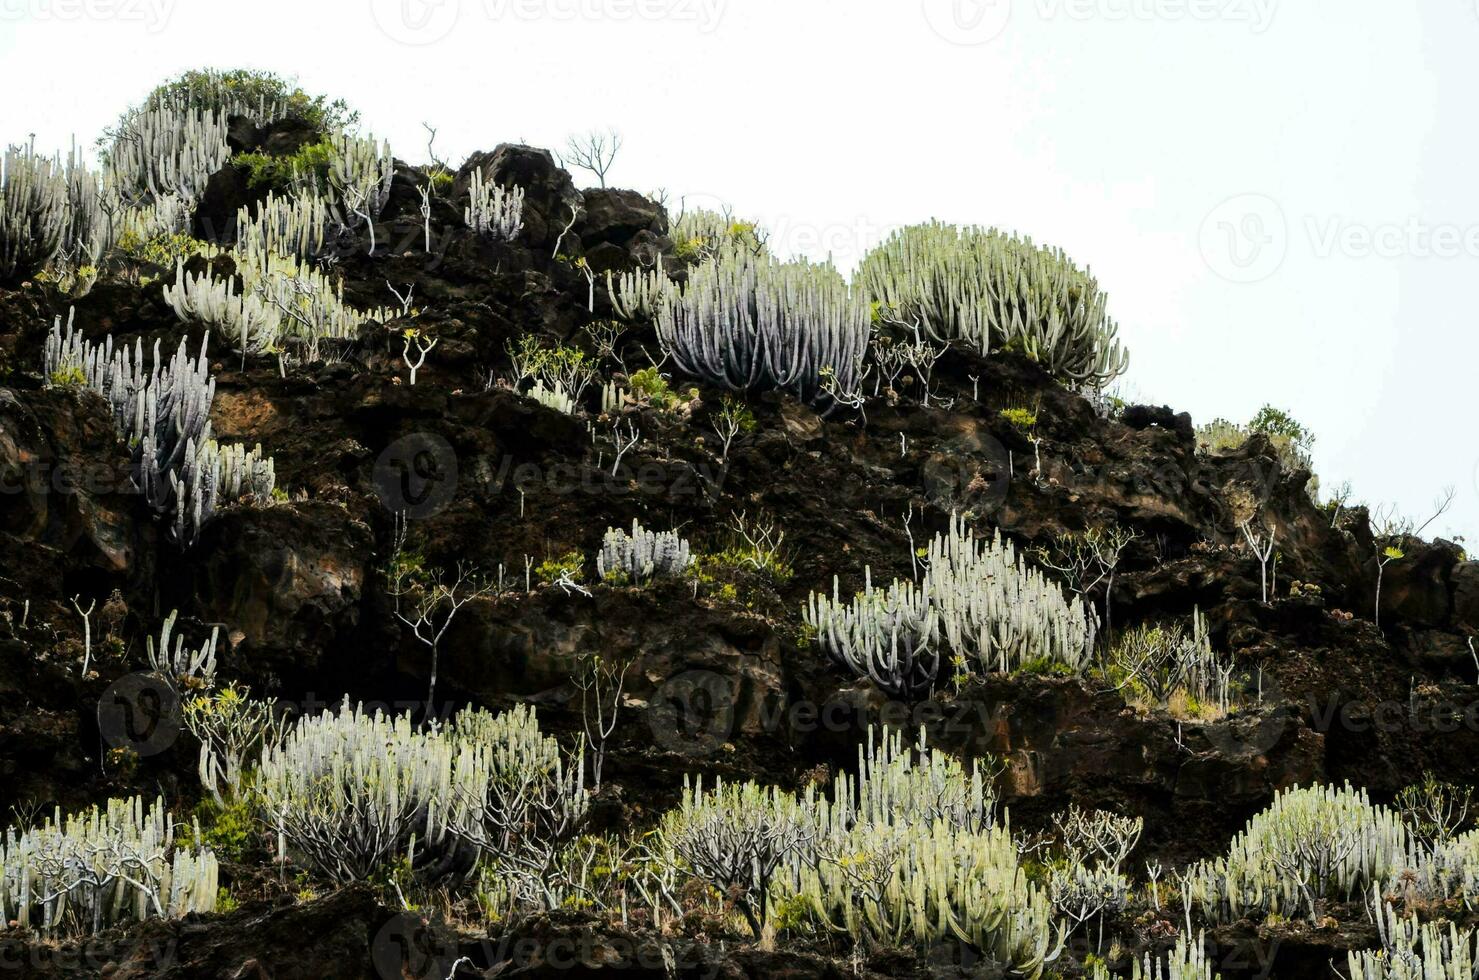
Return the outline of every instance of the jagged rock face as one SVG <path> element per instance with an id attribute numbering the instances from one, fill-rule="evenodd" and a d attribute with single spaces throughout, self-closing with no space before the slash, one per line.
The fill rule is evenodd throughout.
<path id="1" fill-rule="evenodd" d="M 558 239 L 565 254 L 578 254 L 579 237 L 561 234 L 578 216 L 585 204 L 568 173 L 558 167 L 550 151 L 513 144 L 501 144 L 492 151 L 475 153 L 459 168 L 452 197 L 459 202 L 466 200 L 471 172 L 475 169 L 481 170 L 485 180 L 507 186 L 518 186 L 525 191 L 524 228 L 519 240 L 529 249 L 550 253 Z"/>
<path id="2" fill-rule="evenodd" d="M 291 703 L 352 697 L 396 705 L 425 699 L 430 653 L 398 624 L 386 582 L 394 510 L 407 510 L 415 549 L 431 566 L 503 569 L 505 595 L 463 609 L 440 648 L 438 693 L 449 705 L 535 703 L 547 728 L 571 737 L 582 728 L 573 668 L 587 654 L 628 665 L 625 706 L 609 745 L 600 830 L 646 826 L 694 771 L 796 786 L 813 771 L 852 767 L 871 725 L 924 726 L 931 740 L 968 758 L 999 757 L 1014 828 L 1038 829 L 1070 801 L 1144 815 L 1143 857 L 1177 862 L 1211 854 L 1282 786 L 1347 778 L 1388 799 L 1425 769 L 1461 782 L 1479 779 L 1479 726 L 1404 714 L 1414 698 L 1479 718 L 1468 637 L 1479 631 L 1479 567 L 1446 542 L 1412 547 L 1382 575 L 1382 630 L 1375 628 L 1376 552 L 1364 510 L 1333 520 L 1261 437 L 1217 458 L 1197 455 L 1189 416 L 1135 405 L 1113 421 L 1020 356 L 951 351 L 936 365 L 931 405 L 909 390 L 869 401 L 866 420 L 767 393 L 746 398 L 758 424 L 721 461 L 712 424 L 725 391 L 678 376 L 673 386 L 699 394 L 682 412 L 640 411 L 641 440 L 615 465 L 607 420 L 550 411 L 498 384 L 519 337 L 581 342 L 582 327 L 612 314 L 602 280 L 593 289 L 568 259 L 583 256 L 596 272 L 661 262 L 680 274 L 661 207 L 631 190 L 579 190 L 547 151 L 507 144 L 470 158 L 423 219 L 424 172 L 399 163 L 373 256 L 362 239 L 337 256 L 349 301 L 364 308 L 391 302 L 384 284 L 413 289 L 418 318 L 371 325 L 335 359 L 289 370 L 213 348 L 217 438 L 264 445 L 291 500 L 264 507 L 226 507 L 193 548 L 180 552 L 128 484 L 128 454 L 97 398 L 44 387 L 37 374 L 44 331 L 68 302 L 36 290 L 0 293 L 0 449 L 0 475 L 81 461 L 104 476 L 75 494 L 30 488 L 0 493 L 0 807 L 27 800 L 81 804 L 163 785 L 185 800 L 194 791 L 194 746 L 185 742 L 124 772 L 98 764 L 96 706 L 111 683 L 142 664 L 142 641 L 174 607 L 192 637 L 222 626 L 222 674 Z M 808 593 L 914 576 L 913 552 L 956 513 L 1029 549 L 1062 532 L 1118 523 L 1137 532 L 1112 585 L 1089 596 L 1117 627 L 1206 613 L 1217 649 L 1265 679 L 1266 708 L 1210 724 L 1131 710 L 1120 695 L 1068 678 L 993 677 L 940 691 L 931 709 L 889 702 L 824 658 L 799 625 Z M 151 924 L 142 934 L 177 941 L 177 958 L 163 972 L 121 956 L 115 976 L 374 976 L 389 911 L 357 889 L 300 905 L 251 907 L 207 924 Z M 786 578 L 740 575 L 731 594 L 672 581 L 638 589 L 583 581 L 590 596 L 541 583 L 527 568 L 572 551 L 593 556 L 607 527 L 678 528 L 702 554 L 717 555 L 735 544 L 727 524 L 741 513 L 770 518 L 785 535 Z M 173 347 L 185 332 L 154 286 L 106 281 L 75 305 L 87 334 Z M 461 221 L 472 169 L 526 191 L 525 231 L 513 244 L 481 241 Z M 697 962 L 725 976 L 853 977 L 853 965 L 806 953 L 704 948 Z M 69 600 L 118 589 L 127 608 L 128 649 L 78 677 L 81 622 Z M 1231 499 L 1243 491 L 1275 534 L 1280 558 L 1269 604 Z M 197 220 L 228 221 L 256 195 L 229 166 L 212 180 Z M 232 149 L 295 148 L 315 134 L 285 127 L 262 132 L 236 121 Z M 440 339 L 412 388 L 397 339 L 409 325 Z M 630 323 L 618 350 L 629 371 L 660 355 L 651 324 Z M 1311 937 L 1273 975 L 1298 976 L 1351 937 Z M 920 976 L 940 966 L 883 953 L 861 975 Z M 603 975 L 668 976 L 597 953 Z M 531 926 L 590 937 L 598 931 L 579 918 Z M 1029 435 L 1001 413 L 1032 404 L 1039 422 Z M 520 975 L 557 975 L 545 961 Z M 1295 579 L 1318 590 L 1289 597 Z M 601 934 L 599 951 L 625 939 Z"/>
<path id="3" fill-rule="evenodd" d="M 37 583 L 47 581 L 58 587 L 67 571 L 88 571 L 119 582 L 131 571 L 137 545 L 134 515 L 141 498 L 133 489 L 129 460 L 103 399 L 89 393 L 59 389 L 37 392 L 0 389 L 0 532 L 4 535 L 7 575 Z M 41 553 L 55 554 L 62 561 L 37 561 Z"/>
<path id="4" fill-rule="evenodd" d="M 203 539 L 185 555 L 176 575 L 166 574 L 177 595 L 172 604 L 203 621 L 228 624 L 226 639 L 244 675 L 255 680 L 266 676 L 312 677 L 320 670 L 322 658 L 344 649 L 358 625 L 372 559 L 373 542 L 368 528 L 353 521 L 343 509 L 324 503 L 303 503 L 264 509 L 243 509 L 224 514 L 209 526 Z"/>
<path id="5" fill-rule="evenodd" d="M 578 229 L 584 252 L 593 269 L 598 273 L 636 266 L 651 266 L 660 261 L 663 253 L 671 250 L 671 242 L 667 239 L 668 221 L 665 208 L 636 191 L 596 188 L 583 191 L 584 209 Z"/>

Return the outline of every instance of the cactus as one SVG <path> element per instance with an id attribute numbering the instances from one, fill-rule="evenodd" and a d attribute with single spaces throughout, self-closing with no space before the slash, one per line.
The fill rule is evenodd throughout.
<path id="1" fill-rule="evenodd" d="M 861 261 L 855 280 L 868 299 L 878 304 L 884 319 L 941 343 L 959 340 L 985 354 L 1003 347 L 1015 347 L 1039 362 L 1055 377 L 1100 388 L 1127 370 L 1128 357 L 1116 337 L 1118 327 L 1105 313 L 1106 296 L 1090 274 L 1077 268 L 1060 250 L 1037 247 L 1031 241 L 991 229 L 961 228 L 936 222 L 899 229 Z"/>
<path id="2" fill-rule="evenodd" d="M 282 321 L 282 312 L 254 292 L 236 293 L 235 278 L 215 279 L 208 270 L 187 275 L 183 261 L 177 261 L 175 284 L 163 286 L 164 297 L 181 321 L 201 324 L 246 354 L 258 354 L 275 348 Z"/>
<path id="3" fill-rule="evenodd" d="M 178 693 L 181 688 L 208 690 L 215 686 L 216 651 L 219 627 L 213 628 L 209 640 L 196 649 L 186 648 L 183 637 L 176 635 L 171 649 L 170 640 L 178 614 L 177 610 L 171 612 L 162 625 L 159 645 L 156 647 L 153 637 L 147 638 L 147 655 L 152 670 L 166 680 Z"/>
<path id="4" fill-rule="evenodd" d="M 844 396 L 858 392 L 870 329 L 868 308 L 832 267 L 800 261 L 785 263 L 731 244 L 691 271 L 685 287 L 664 290 L 657 312 L 657 331 L 662 347 L 682 372 L 733 390 L 773 388 L 791 392 L 804 401 L 818 399 L 830 377 L 829 390 Z"/>
<path id="5" fill-rule="evenodd" d="M 940 662 L 947 656 L 963 670 L 1011 672 L 1029 663 L 1045 660 L 1076 672 L 1086 667 L 1094 647 L 1095 619 L 1082 601 L 1069 599 L 1058 586 L 1024 562 L 998 532 L 989 544 L 974 538 L 957 517 L 952 517 L 949 532 L 937 535 L 927 550 L 926 572 L 921 583 L 895 582 L 885 593 L 875 590 L 867 570 L 865 590 L 849 604 L 842 601 L 835 580 L 832 598 L 813 592 L 805 612 L 805 622 L 817 631 L 819 643 L 833 659 L 859 676 L 868 677 L 890 694 L 915 697 L 934 684 Z"/>
<path id="6" fill-rule="evenodd" d="M 56 256 L 64 241 L 68 228 L 68 179 L 59 161 L 38 156 L 32 144 L 8 147 L 0 161 L 0 284 L 17 282 L 38 273 Z"/>
<path id="7" fill-rule="evenodd" d="M 468 204 L 464 211 L 465 223 L 479 233 L 495 241 L 512 241 L 523 228 L 524 190 L 516 186 L 509 188 L 487 182 L 481 170 L 475 168 L 471 175 Z"/>
<path id="8" fill-rule="evenodd" d="M 623 319 L 631 321 L 646 320 L 654 317 L 665 291 L 675 287 L 660 264 L 651 269 L 642 269 L 622 273 L 618 278 L 610 270 L 606 274 L 607 291 L 613 310 Z"/>
<path id="9" fill-rule="evenodd" d="M 289 196 L 279 196 L 272 192 L 255 208 L 243 207 L 238 210 L 236 226 L 237 251 L 249 257 L 277 254 L 305 259 L 317 256 L 324 250 L 330 216 L 328 203 L 317 193 L 307 191 Z"/>
<path id="10" fill-rule="evenodd" d="M 176 845 L 176 826 L 160 798 L 146 809 L 143 797 L 110 800 L 106 807 L 62 816 L 60 809 L 39 828 L 10 827 L 0 850 L 0 920 L 35 929 L 49 937 L 94 934 L 110 926 L 159 916 L 173 917 L 214 911 L 218 893 L 218 861 L 209 849 Z"/>
<path id="11" fill-rule="evenodd" d="M 1348 783 L 1342 788 L 1319 786 L 1284 790 L 1235 837 L 1226 856 L 1194 865 L 1182 876 L 1183 894 L 1200 905 L 1208 919 L 1215 922 L 1233 921 L 1255 911 L 1289 916 L 1305 912 L 1315 922 L 1322 902 L 1330 898 L 1348 901 L 1388 878 L 1407 859 L 1408 831 L 1395 811 L 1371 804 L 1364 790 L 1354 790 Z"/>
<path id="12" fill-rule="evenodd" d="M 732 894 L 757 940 L 764 933 L 773 900 L 771 892 L 784 865 L 812 842 L 814 835 L 808 811 L 794 795 L 773 787 L 765 788 L 754 783 L 726 784 L 721 780 L 706 794 L 701 778 L 691 782 L 685 777 L 681 806 L 665 815 L 661 830 L 663 840 L 694 874 L 725 894 Z"/>
<path id="13" fill-rule="evenodd" d="M 105 164 L 112 188 L 130 206 L 143 207 L 169 196 L 177 196 L 187 211 L 193 211 L 209 179 L 230 160 L 228 115 L 224 111 L 188 109 L 162 103 L 132 114 L 106 154 Z"/>
<path id="14" fill-rule="evenodd" d="M 1148 952 L 1138 959 L 1132 960 L 1131 980 L 1220 980 L 1221 975 L 1213 972 L 1212 965 L 1206 954 L 1204 936 L 1199 933 L 1193 943 L 1184 932 L 1164 961 L 1154 958 Z M 1102 961 L 1094 964 L 1091 980 L 1110 980 L 1111 974 Z"/>
<path id="15" fill-rule="evenodd" d="M 171 360 L 164 363 L 156 340 L 151 369 L 146 367 L 141 340 L 114 352 L 111 335 L 98 344 L 88 343 L 74 327 L 72 310 L 64 332 L 58 315 L 45 344 L 44 370 L 49 379 L 72 369 L 80 370 L 86 386 L 103 397 L 123 438 L 131 446 L 134 478 L 148 503 L 160 514 L 172 514 L 171 530 L 179 544 L 189 544 L 213 513 L 218 500 L 249 496 L 261 503 L 270 499 L 274 484 L 273 462 L 257 449 L 247 452 L 239 447 L 222 449 L 211 439 L 210 410 L 216 389 L 206 359 L 207 336 L 196 359 L 189 358 L 184 337 Z"/>
<path id="16" fill-rule="evenodd" d="M 632 583 L 639 583 L 655 577 L 679 577 L 689 570 L 694 562 L 688 541 L 673 532 L 649 532 L 634 519 L 631 534 L 609 527 L 604 537 L 602 550 L 597 557 L 597 574 L 603 579 L 620 574 Z"/>
<path id="17" fill-rule="evenodd" d="M 535 713 L 524 707 L 497 716 L 472 708 L 461 713 L 444 729 L 421 730 L 412 724 L 409 713 L 393 717 L 349 707 L 347 699 L 339 710 L 301 719 L 279 743 L 264 748 L 255 781 L 263 818 L 278 829 L 280 853 L 290 846 L 322 872 L 337 881 L 363 880 L 394 859 L 412 856 L 413 847 L 435 847 L 450 839 L 471 845 L 483 857 L 536 888 L 566 837 L 572 835 L 586 812 L 583 753 L 567 758 L 553 739 L 540 733 Z"/>
<path id="18" fill-rule="evenodd" d="M 1383 947 L 1377 951 L 1353 950 L 1348 953 L 1349 980 L 1470 980 L 1479 973 L 1479 939 L 1474 930 L 1440 922 L 1419 923 L 1416 919 L 1402 917 L 1377 895 L 1378 909 L 1376 916 Z"/>

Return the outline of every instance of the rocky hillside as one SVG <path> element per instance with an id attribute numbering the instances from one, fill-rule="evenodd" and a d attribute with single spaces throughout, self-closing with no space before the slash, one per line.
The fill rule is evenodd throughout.
<path id="1" fill-rule="evenodd" d="M 622 313 L 619 275 L 661 267 L 679 289 L 702 265 L 662 205 L 632 190 L 581 189 L 548 151 L 504 143 L 444 174 L 396 162 L 378 215 L 341 229 L 320 259 L 352 308 L 378 311 L 340 343 L 243 353 L 218 335 L 206 342 L 213 438 L 272 456 L 271 497 L 223 499 L 187 540 L 138 488 L 138 454 L 97 390 L 47 367 L 47 337 L 70 322 L 85 341 L 196 354 L 207 332 L 166 298 L 178 275 L 239 276 L 232 252 L 134 244 L 109 253 L 87 290 L 33 270 L 0 287 L 0 806 L 19 831 L 118 798 L 164 799 L 180 839 L 208 843 L 220 862 L 214 911 L 51 933 L 7 904 L 0 952 L 26 976 L 200 977 L 769 976 L 805 977 L 1003 975 L 978 942 L 865 941 L 859 931 L 802 928 L 807 909 L 787 906 L 756 941 L 745 919 L 754 897 L 688 882 L 683 919 L 654 924 L 634 889 L 610 907 L 582 900 L 508 917 L 493 914 L 471 867 L 434 847 L 352 882 L 280 844 L 271 812 L 213 802 L 201 778 L 191 699 L 235 685 L 294 719 L 352 702 L 444 726 L 462 708 L 536 707 L 539 725 L 571 753 L 590 726 L 591 677 L 622 684 L 607 710 L 602 769 L 575 834 L 641 837 L 684 802 L 685 776 L 820 794 L 858 768 L 859 750 L 887 726 L 993 775 L 997 808 L 1025 849 L 1021 875 L 1048 894 L 1070 806 L 1144 820 L 1118 865 L 1129 890 L 1092 917 L 1057 904 L 1062 943 L 1038 975 L 1084 976 L 1198 939 L 1223 978 L 1348 976 L 1346 951 L 1381 946 L 1367 884 L 1321 892 L 1309 909 L 1216 914 L 1194 902 L 1183 872 L 1220 855 L 1282 789 L 1350 783 L 1377 809 L 1417 821 L 1401 792 L 1428 777 L 1446 795 L 1479 777 L 1479 566 L 1452 543 L 1375 533 L 1365 509 L 1317 504 L 1298 456 L 1262 433 L 1210 451 L 1174 408 L 1124 405 L 1064 380 L 1024 351 L 941 343 L 927 372 L 873 370 L 854 401 L 773 390 L 732 391 L 671 358 L 652 316 Z M 921 577 L 924 550 L 955 518 L 984 542 L 997 535 L 1096 621 L 1091 658 L 1076 669 L 1044 659 L 997 672 L 944 662 L 932 684 L 894 691 L 847 668 L 808 618 L 809 600 Z M 260 209 L 269 187 L 253 177 L 251 154 L 287 158 L 323 135 L 301 119 L 255 120 L 231 118 L 228 159 L 198 193 L 188 241 L 233 243 L 239 208 Z M 1228 694 L 1217 704 L 1169 684 L 1163 698 L 1111 654 L 1152 625 L 1185 630 L 1201 616 Z M 678 574 L 642 581 L 597 567 L 609 528 L 678 532 L 696 558 Z M 532 395 L 516 356 L 533 348 L 578 351 L 597 373 L 571 411 Z M 508 241 L 469 227 L 465 207 L 481 184 L 522 191 L 522 227 Z M 215 636 L 213 677 L 159 669 L 152 651 L 170 614 L 189 651 Z M 1393 901 L 1404 910 L 1468 925 L 1467 887 Z M 1114 565 L 1072 566 L 1087 532 L 1118 535 Z M 1393 867 L 1374 886 L 1390 898 L 1403 876 Z"/>

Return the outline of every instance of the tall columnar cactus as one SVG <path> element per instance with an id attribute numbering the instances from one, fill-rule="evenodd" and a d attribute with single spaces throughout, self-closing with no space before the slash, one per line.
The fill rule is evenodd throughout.
<path id="1" fill-rule="evenodd" d="M 265 748 L 258 766 L 255 783 L 263 820 L 277 830 L 281 855 L 289 848 L 335 881 L 361 880 L 411 850 L 413 835 L 425 843 L 439 840 L 443 831 L 429 809 L 446 796 L 453 752 L 446 735 L 419 731 L 407 715 L 393 717 L 349 707 L 348 700 L 338 711 L 302 718 L 278 745 Z"/>
<path id="2" fill-rule="evenodd" d="M 70 313 L 65 332 L 58 316 L 45 345 L 44 368 L 48 378 L 59 379 L 72 370 L 80 372 L 84 384 L 104 398 L 124 439 L 132 448 L 134 478 L 148 503 L 158 512 L 175 516 L 170 527 L 182 545 L 190 543 L 221 500 L 249 496 L 260 503 L 269 500 L 274 486 L 272 462 L 257 449 L 249 453 L 237 449 L 222 451 L 211 438 L 210 411 L 215 391 L 205 354 L 208 338 L 203 338 L 199 355 L 191 359 L 183 337 L 175 354 L 166 363 L 156 340 L 151 367 L 147 366 L 141 341 L 114 352 L 111 335 L 96 344 L 87 342 L 73 324 Z"/>
<path id="3" fill-rule="evenodd" d="M 1315 922 L 1322 902 L 1328 899 L 1350 901 L 1384 880 L 1407 859 L 1408 832 L 1399 816 L 1387 807 L 1373 806 L 1364 790 L 1355 790 L 1348 784 L 1343 787 L 1319 786 L 1283 790 L 1268 808 L 1251 818 L 1246 828 L 1232 842 L 1227 855 L 1195 865 L 1182 876 L 1182 892 L 1188 901 L 1195 901 L 1212 922 L 1233 921 L 1255 911 L 1290 916 L 1306 913 Z"/>
<path id="4" fill-rule="evenodd" d="M 283 312 L 256 291 L 237 290 L 235 277 L 214 278 L 209 270 L 187 274 L 183 261 L 178 261 L 174 283 L 163 286 L 164 298 L 182 322 L 201 324 L 245 354 L 260 354 L 276 346 L 282 322 Z"/>
<path id="5" fill-rule="evenodd" d="M 110 800 L 106 807 L 62 816 L 60 811 L 38 828 L 10 827 L 0 848 L 0 920 L 13 921 L 52 937 L 96 933 L 110 926 L 160 916 L 173 917 L 214 911 L 218 894 L 217 861 L 211 850 L 176 844 L 177 827 L 160 798 L 147 808 L 142 797 Z"/>
<path id="6" fill-rule="evenodd" d="M 1380 951 L 1353 950 L 1348 953 L 1349 980 L 1472 980 L 1479 972 L 1479 935 L 1471 928 L 1459 928 L 1456 924 L 1436 922 L 1420 923 L 1417 919 L 1402 917 L 1377 895 L 1379 905 L 1376 917 L 1382 942 Z"/>
<path id="7" fill-rule="evenodd" d="M 479 709 L 466 709 L 455 717 L 448 733 L 456 750 L 439 825 L 456 840 L 472 847 L 488 867 L 504 877 L 513 898 L 522 904 L 547 910 L 559 907 L 552 879 L 563 848 L 577 835 L 588 813 L 590 797 L 586 784 L 584 742 L 573 755 L 565 753 L 554 738 L 541 732 L 535 712 L 524 705 L 498 715 Z"/>
<path id="8" fill-rule="evenodd" d="M 1117 325 L 1106 315 L 1106 296 L 1090 273 L 1079 269 L 1064 253 L 994 229 L 962 228 L 935 222 L 901 229 L 862 259 L 855 281 L 870 300 L 879 303 L 883 318 L 942 342 L 960 340 L 983 353 L 1009 346 L 1022 350 L 1064 380 L 1101 387 L 1126 370 L 1129 358 L 1117 339 Z"/>
<path id="9" fill-rule="evenodd" d="M 784 263 L 731 243 L 691 272 L 684 288 L 664 290 L 657 312 L 658 339 L 679 370 L 733 390 L 773 388 L 791 392 L 805 401 L 827 394 L 849 396 L 858 392 L 870 329 L 869 308 L 832 267 L 800 261 Z"/>
<path id="10" fill-rule="evenodd" d="M 1148 953 L 1138 959 L 1132 960 L 1132 973 L 1126 974 L 1122 971 L 1116 975 L 1134 980 L 1220 980 L 1220 974 L 1214 973 L 1212 964 L 1207 955 L 1203 936 L 1199 934 L 1194 940 L 1183 933 L 1163 960 Z M 1094 964 L 1091 980 L 1111 980 L 1112 975 L 1101 960 Z"/>
<path id="11" fill-rule="evenodd" d="M 520 894 L 538 898 L 539 883 L 557 856 L 557 850 L 579 826 L 588 806 L 582 753 L 566 756 L 554 739 L 541 733 L 534 712 L 522 707 L 498 716 L 474 708 L 462 712 L 445 728 L 424 730 L 413 724 L 408 714 L 391 717 L 346 703 L 339 710 L 300 720 L 279 743 L 265 747 L 255 777 L 263 818 L 277 829 L 282 852 L 289 848 L 336 881 L 362 880 L 393 860 L 453 841 L 469 845 L 482 857 L 522 883 Z"/>
<path id="12" fill-rule="evenodd" d="M 512 241 L 522 229 L 525 194 L 523 188 L 516 186 L 508 188 L 487 181 L 481 169 L 475 168 L 471 175 L 468 203 L 464 210 L 464 221 L 470 228 L 495 241 Z"/>
<path id="13" fill-rule="evenodd" d="M 37 155 L 32 144 L 8 147 L 0 161 L 0 283 L 13 283 L 27 278 L 42 270 L 61 248 L 68 229 L 68 179 L 59 161 Z"/>
<path id="14" fill-rule="evenodd" d="M 253 256 L 277 254 L 306 259 L 314 257 L 323 251 L 330 218 L 328 203 L 317 192 L 306 191 L 281 197 L 272 192 L 253 209 L 245 206 L 239 209 L 236 224 L 236 250 L 244 255 Z"/>
<path id="15" fill-rule="evenodd" d="M 606 274 L 607 289 L 611 304 L 618 316 L 631 321 L 644 320 L 654 317 L 664 294 L 668 290 L 676 288 L 662 266 L 658 265 L 650 269 L 642 269 L 621 273 L 618 277 L 609 270 Z"/>
<path id="16" fill-rule="evenodd" d="M 87 287 L 96 276 L 96 263 L 105 249 L 113 244 L 111 226 L 104 213 L 102 191 L 97 176 L 87 166 L 78 149 L 74 145 L 68 158 L 66 169 L 67 197 L 67 214 L 55 262 L 65 274 L 85 277 Z M 90 274 L 83 274 L 84 269 L 92 269 Z"/>
<path id="17" fill-rule="evenodd" d="M 687 572 L 694 562 L 688 541 L 674 532 L 651 532 L 642 527 L 635 519 L 630 534 L 614 528 L 608 528 L 597 561 L 598 575 L 603 579 L 617 574 L 624 575 L 628 581 L 639 583 L 655 577 L 678 577 Z"/>
<path id="18" fill-rule="evenodd" d="M 106 161 L 113 188 L 130 205 L 142 207 L 170 195 L 177 196 L 190 211 L 204 191 L 209 178 L 223 167 L 230 159 L 228 115 L 223 111 L 179 108 L 169 105 L 161 105 L 134 113 L 108 150 Z"/>
<path id="19" fill-rule="evenodd" d="M 934 684 L 941 661 L 949 658 L 961 671 L 1010 672 L 1039 659 L 1079 672 L 1088 664 L 1094 645 L 1095 620 L 1084 602 L 1067 597 L 1061 588 L 1026 563 L 998 532 L 990 543 L 978 539 L 954 516 L 948 533 L 937 535 L 927 550 L 926 571 L 921 583 L 895 582 L 885 593 L 874 589 L 868 572 L 865 590 L 849 603 L 843 601 L 835 581 L 832 598 L 814 592 L 805 611 L 806 622 L 817 631 L 819 644 L 838 662 L 860 676 L 868 677 L 892 695 L 915 696 Z"/>

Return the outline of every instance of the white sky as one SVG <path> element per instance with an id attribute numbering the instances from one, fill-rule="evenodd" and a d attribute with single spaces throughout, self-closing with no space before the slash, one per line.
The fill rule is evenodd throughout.
<path id="1" fill-rule="evenodd" d="M 1190 411 L 1199 423 L 1219 415 L 1246 421 L 1264 401 L 1285 407 L 1317 433 L 1316 466 L 1326 488 L 1350 479 L 1358 500 L 1395 503 L 1421 521 L 1442 486 L 1458 488 L 1456 506 L 1432 531 L 1479 535 L 1479 439 L 1476 434 L 1474 299 L 1479 261 L 1479 135 L 1471 108 L 1479 77 L 1479 10 L 1468 0 L 754 0 L 0 0 L 0 140 L 59 148 L 92 137 L 160 80 L 192 67 L 256 67 L 297 76 L 306 89 L 345 96 L 405 160 L 425 161 L 423 120 L 439 127 L 437 154 L 457 164 L 471 151 L 518 139 L 558 149 L 570 132 L 614 125 L 626 138 L 611 183 L 725 203 L 770 227 L 780 250 L 833 258 L 846 270 L 892 226 L 932 218 L 1005 227 L 1062 247 L 1099 276 L 1133 356 L 1127 386 L 1142 398 Z"/>

